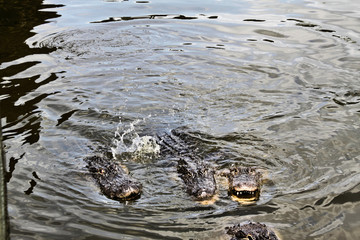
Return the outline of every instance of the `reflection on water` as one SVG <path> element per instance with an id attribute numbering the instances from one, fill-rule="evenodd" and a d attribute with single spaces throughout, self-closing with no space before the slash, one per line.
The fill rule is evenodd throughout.
<path id="1" fill-rule="evenodd" d="M 205 18 L 206 16 L 202 14 L 200 17 L 192 17 L 181 15 L 150 15 L 146 16 L 130 17 L 111 17 L 105 20 L 97 21 L 91 23 L 103 23 L 107 22 L 124 21 L 134 20 L 145 19 L 176 19 L 189 20 L 201 18 Z M 211 19 L 215 19 L 218 17 L 216 16 L 209 16 L 207 18 Z"/>
<path id="2" fill-rule="evenodd" d="M 205 2 L 155 1 L 61 1 L 7 3 L 1 11 L 1 33 L 7 33 L 1 40 L 0 64 L 1 87 L 0 102 L 4 141 L 7 158 L 8 197 L 12 239 L 80 239 L 227 239 L 225 227 L 249 220 L 262 222 L 278 231 L 284 239 L 355 239 L 360 235 L 359 230 L 360 135 L 359 34 L 359 10 L 353 2 L 319 1 L 209 1 Z M 152 154 L 145 159 L 136 149 L 155 150 L 152 139 L 168 133 L 173 129 L 182 129 L 189 134 L 193 154 L 216 167 L 219 172 L 234 164 L 257 167 L 267 173 L 259 201 L 249 205 L 239 204 L 228 196 L 226 182 L 217 176 L 218 198 L 213 204 L 203 206 L 187 195 L 176 170 L 176 156 Z M 98 152 L 113 153 L 144 187 L 141 199 L 124 204 L 111 200 L 102 195 L 85 167 L 84 158 Z"/>

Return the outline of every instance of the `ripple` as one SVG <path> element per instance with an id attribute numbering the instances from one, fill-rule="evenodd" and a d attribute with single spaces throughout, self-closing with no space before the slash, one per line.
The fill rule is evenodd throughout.
<path id="1" fill-rule="evenodd" d="M 358 46 L 359 34 L 354 10 L 345 11 L 347 3 L 334 12 L 336 4 L 325 2 L 312 7 L 315 3 L 263 2 L 210 1 L 205 5 L 199 2 L 129 1 L 88 1 L 86 5 L 70 3 L 50 14 L 36 10 L 36 15 L 27 11 L 17 15 L 24 28 L 14 21 L 13 41 L 0 65 L 2 122 L 4 127 L 4 143 L 8 158 L 7 175 L 12 239 L 90 238 L 123 239 L 147 238 L 151 239 L 224 238 L 224 227 L 245 220 L 265 222 L 279 229 L 285 239 L 357 237 L 359 204 L 359 119 Z M 210 205 L 201 205 L 186 194 L 176 170 L 176 157 L 169 155 L 151 157 L 147 159 L 119 151 L 119 158 L 129 169 L 133 177 L 143 183 L 144 191 L 140 199 L 123 204 L 106 198 L 87 172 L 83 158 L 98 152 L 110 153 L 120 118 L 125 127 L 139 120 L 125 150 L 130 150 L 134 139 L 139 140 L 136 149 L 145 141 L 175 129 L 184 131 L 184 137 L 195 155 L 222 170 L 234 164 L 257 167 L 263 171 L 266 179 L 258 202 L 245 206 L 229 199 L 225 181 L 218 176 L 218 200 Z M 45 23 L 40 19 L 62 15 Z"/>
<path id="2" fill-rule="evenodd" d="M 281 38 L 285 38 L 289 37 L 285 35 L 274 31 L 262 29 L 258 29 L 253 32 L 255 32 L 259 34 L 273 37 Z"/>

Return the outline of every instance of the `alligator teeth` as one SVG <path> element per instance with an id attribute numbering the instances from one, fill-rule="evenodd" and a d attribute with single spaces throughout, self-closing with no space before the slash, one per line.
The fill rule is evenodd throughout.
<path id="1" fill-rule="evenodd" d="M 255 195 L 256 193 L 256 191 L 236 191 L 235 194 L 236 196 L 245 195 Z"/>

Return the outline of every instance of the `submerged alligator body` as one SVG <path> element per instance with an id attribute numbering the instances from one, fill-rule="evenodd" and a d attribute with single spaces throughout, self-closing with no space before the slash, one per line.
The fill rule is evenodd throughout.
<path id="1" fill-rule="evenodd" d="M 87 168 L 99 185 L 102 193 L 107 197 L 111 199 L 116 200 L 124 201 L 131 200 L 139 198 L 142 190 L 142 185 L 128 175 L 121 165 L 113 160 L 103 156 L 92 156 L 84 159 L 87 164 Z"/>
<path id="2" fill-rule="evenodd" d="M 231 236 L 231 240 L 279 240 L 278 236 L 277 236 L 273 230 L 269 228 L 264 224 L 260 223 L 248 222 L 249 223 L 239 224 L 229 227 L 226 228 L 226 233 Z"/>
<path id="3" fill-rule="evenodd" d="M 211 203 L 216 200 L 217 190 L 217 186 L 215 178 L 216 174 L 216 169 L 211 163 L 213 159 L 209 154 L 203 154 L 204 146 L 198 145 L 202 142 L 190 133 L 176 129 L 167 134 L 157 137 L 157 143 L 160 147 L 160 154 L 167 158 L 177 159 L 177 171 L 185 186 L 186 192 L 197 201 L 204 201 L 205 204 Z M 99 185 L 102 193 L 110 199 L 119 200 L 131 200 L 139 198 L 142 190 L 142 185 L 130 177 L 119 163 L 108 156 L 95 156 L 84 158 L 90 172 Z M 238 167 L 232 166 L 231 168 L 221 171 L 220 175 L 226 177 L 228 181 L 228 194 L 235 200 L 241 203 L 247 203 L 259 200 L 262 178 L 261 173 L 254 168 L 248 167 Z M 215 152 L 219 151 L 216 148 Z"/>
<path id="4" fill-rule="evenodd" d="M 158 138 L 158 142 L 161 147 L 163 152 L 177 156 L 177 170 L 181 179 L 183 180 L 187 193 L 199 201 L 214 199 L 217 191 L 217 185 L 215 179 L 216 172 L 215 167 L 210 164 L 211 156 L 210 158 L 197 156 L 196 150 L 200 147 L 196 145 L 196 139 L 185 132 L 177 130 L 172 130 L 170 134 L 167 134 Z M 228 193 L 235 200 L 241 202 L 250 202 L 258 200 L 260 195 L 261 181 L 261 173 L 254 168 L 248 167 L 232 167 L 222 172 L 221 175 L 226 177 L 228 180 Z"/>
<path id="5" fill-rule="evenodd" d="M 177 170 L 185 184 L 187 193 L 192 196 L 197 200 L 201 201 L 204 200 L 208 200 L 212 199 L 215 195 L 217 189 L 214 175 L 215 175 L 214 169 L 209 165 L 204 163 L 200 163 L 195 160 L 180 158 L 178 162 Z"/>
<path id="6" fill-rule="evenodd" d="M 161 147 L 161 154 L 166 156 L 169 155 L 177 159 L 177 172 L 185 184 L 186 192 L 196 200 L 201 201 L 211 200 L 215 197 L 217 189 L 215 178 L 215 170 L 213 166 L 196 155 L 193 150 L 194 146 L 191 146 L 191 142 L 187 141 L 189 137 L 186 133 L 178 130 L 172 130 L 171 133 L 160 136 L 158 136 L 158 143 Z"/>

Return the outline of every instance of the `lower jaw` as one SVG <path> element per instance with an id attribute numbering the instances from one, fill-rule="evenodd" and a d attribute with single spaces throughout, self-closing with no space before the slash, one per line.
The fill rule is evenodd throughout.
<path id="1" fill-rule="evenodd" d="M 140 198 L 141 194 L 139 193 L 137 194 L 131 194 L 127 196 L 118 197 L 117 200 L 122 201 L 136 200 L 136 199 Z"/>
<path id="2" fill-rule="evenodd" d="M 250 204 L 255 202 L 259 199 L 258 197 L 244 198 L 240 198 L 236 196 L 232 195 L 231 194 L 231 199 L 234 201 L 238 202 L 242 204 Z"/>
<path id="3" fill-rule="evenodd" d="M 205 205 L 210 205 L 215 203 L 218 199 L 218 195 L 215 195 L 211 197 L 211 198 L 203 200 L 197 200 L 200 204 Z"/>
<path id="4" fill-rule="evenodd" d="M 254 194 L 236 195 L 237 191 L 235 191 L 235 195 L 233 191 L 229 191 L 229 195 L 231 196 L 232 200 L 242 203 L 251 203 L 256 201 L 259 200 L 259 191 L 254 191 Z"/>

